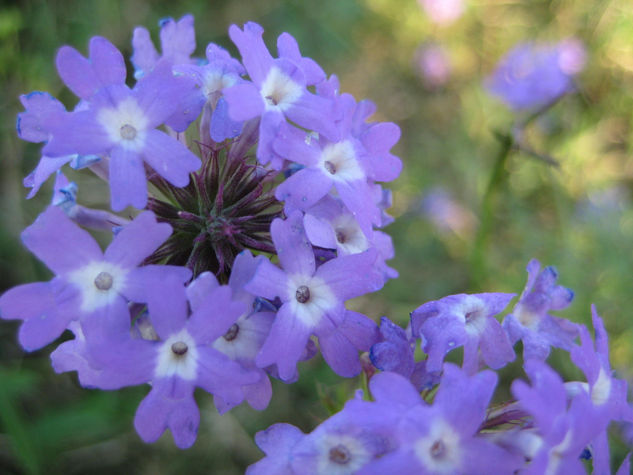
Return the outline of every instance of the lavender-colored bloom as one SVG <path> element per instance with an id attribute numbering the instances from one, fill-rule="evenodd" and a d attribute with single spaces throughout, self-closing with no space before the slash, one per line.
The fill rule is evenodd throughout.
<path id="1" fill-rule="evenodd" d="M 257 445 L 267 455 L 263 459 L 248 467 L 246 471 L 246 475 L 294 475 L 291 465 L 292 455 L 292 451 L 299 441 L 303 439 L 305 435 L 301 430 L 289 424 L 279 423 L 271 426 L 266 430 L 258 432 L 255 436 L 255 441 Z"/>
<path id="2" fill-rule="evenodd" d="M 50 137 L 50 118 L 56 115 L 63 114 L 66 110 L 62 103 L 46 92 L 35 91 L 19 97 L 26 111 L 17 115 L 16 129 L 19 137 L 24 140 L 35 143 L 48 141 Z M 51 175 L 65 164 L 70 163 L 71 168 L 80 169 L 91 165 L 101 158 L 94 155 L 82 157 L 74 154 L 60 157 L 54 157 L 42 156 L 37 166 L 23 181 L 24 186 L 32 189 L 28 194 L 27 199 L 33 198 L 42 185 Z"/>
<path id="3" fill-rule="evenodd" d="M 378 369 L 399 374 L 410 380 L 417 390 L 429 389 L 439 382 L 439 372 L 430 373 L 426 369 L 426 361 L 415 362 L 414 354 L 416 339 L 410 336 L 410 331 L 406 331 L 392 322 L 386 317 L 382 317 L 380 327 L 381 340 L 371 347 L 369 356 L 372 363 Z"/>
<path id="4" fill-rule="evenodd" d="M 242 61 L 252 83 L 241 83 L 225 90 L 224 94 L 229 106 L 229 114 L 232 120 L 243 121 L 261 116 L 257 157 L 263 163 L 267 163 L 273 159 L 272 142 L 279 126 L 288 119 L 303 127 L 313 130 L 333 140 L 338 140 L 338 132 L 333 125 L 333 101 L 311 93 L 305 88 L 324 80 L 325 76 L 319 66 L 308 58 L 301 57 L 296 41 L 286 32 L 278 38 L 279 59 L 273 59 L 262 39 L 263 28 L 256 23 L 247 22 L 242 30 L 234 24 L 229 28 L 229 35 L 238 48 L 242 56 Z M 279 165 L 278 160 L 272 165 Z"/>
<path id="5" fill-rule="evenodd" d="M 382 284 L 382 277 L 372 268 L 377 255 L 370 251 L 364 253 L 335 258 L 316 268 L 313 250 L 305 236 L 301 214 L 297 212 L 284 221 L 277 219 L 272 222 L 271 233 L 283 270 L 279 269 L 267 260 L 262 261 L 253 278 L 245 287 L 249 292 L 272 300 L 279 296 L 282 303 L 268 337 L 256 359 L 257 366 L 263 367 L 277 363 L 281 379 L 288 380 L 294 376 L 297 362 L 301 356 L 309 337 L 314 334 L 318 337 L 323 356 L 334 371 L 343 376 L 353 376 L 361 371 L 357 350 L 368 350 L 375 338 L 376 325 L 365 316 L 345 309 L 343 301 L 378 289 Z"/>
<path id="6" fill-rule="evenodd" d="M 394 251 L 391 239 L 387 234 L 372 230 L 366 235 L 353 214 L 349 212 L 342 201 L 336 199 L 328 194 L 315 205 L 308 209 L 304 217 L 304 224 L 307 237 L 314 246 L 326 249 L 336 249 L 338 256 L 361 253 L 371 248 L 377 249 L 379 256 L 376 265 L 383 273 L 386 279 L 398 277 L 398 272 L 386 265 L 385 261 L 394 257 Z"/>
<path id="7" fill-rule="evenodd" d="M 146 207 L 147 199 L 147 185 L 143 161 L 147 162 L 157 173 L 175 186 L 182 187 L 189 183 L 189 174 L 200 167 L 201 161 L 176 139 L 156 129 L 177 110 L 179 101 L 188 94 L 189 87 L 193 87 L 189 81 L 172 75 L 170 65 L 158 66 L 131 90 L 122 84 L 105 87 L 92 96 L 85 110 L 79 110 L 69 114 L 59 114 L 53 117 L 49 126 L 53 137 L 43 149 L 44 155 L 61 156 L 72 154 L 109 154 L 109 174 L 112 208 L 118 212 L 130 204 L 138 208 Z"/>
<path id="8" fill-rule="evenodd" d="M 200 418 L 199 411 L 193 396 L 194 388 L 199 387 L 225 401 L 229 408 L 244 400 L 243 386 L 253 384 L 261 378 L 260 373 L 246 369 L 211 346 L 213 342 L 227 333 L 232 325 L 246 309 L 245 303 L 233 301 L 230 288 L 226 286 L 218 286 L 210 291 L 196 306 L 189 317 L 183 288 L 176 288 L 161 301 L 150 301 L 148 306 L 153 338 L 149 340 L 143 338 L 111 339 L 103 338 L 91 342 L 90 365 L 101 372 L 94 383 L 99 387 L 105 387 L 109 389 L 151 382 L 152 389 L 138 407 L 134 422 L 135 428 L 142 439 L 147 442 L 155 442 L 168 427 L 178 448 L 189 448 L 195 441 Z M 147 335 L 149 329 L 139 330 L 142 336 Z M 119 375 L 113 383 L 111 373 Z"/>
<path id="9" fill-rule="evenodd" d="M 584 373 L 587 379 L 587 384 L 580 383 L 580 389 L 589 395 L 596 411 L 605 424 L 604 428 L 592 443 L 593 449 L 593 465 L 596 473 L 609 473 L 609 449 L 606 429 L 606 425 L 613 420 L 625 420 L 633 422 L 633 410 L 627 401 L 627 381 L 613 377 L 609 361 L 608 338 L 604 325 L 594 306 L 592 306 L 592 320 L 595 332 L 595 348 L 590 335 L 585 325 L 580 328 L 581 345 L 573 347 L 570 353 L 572 360 Z"/>
<path id="10" fill-rule="evenodd" d="M 575 42 L 571 44 L 569 40 L 557 45 L 542 45 L 531 43 L 520 44 L 507 53 L 499 63 L 496 70 L 486 82 L 487 89 L 516 111 L 541 107 L 556 100 L 563 95 L 574 90 L 573 75 L 580 71 L 585 61 L 581 57 L 582 46 Z"/>
<path id="11" fill-rule="evenodd" d="M 198 88 L 191 91 L 192 97 L 185 99 L 187 103 L 193 104 L 196 113 L 191 114 L 195 117 L 203 110 L 203 124 L 201 124 L 201 130 L 209 135 L 214 141 L 219 142 L 239 135 L 242 130 L 243 121 L 232 121 L 228 114 L 228 106 L 222 95 L 223 90 L 236 84 L 245 82 L 239 77 L 246 72 L 242 65 L 236 60 L 232 58 L 226 50 L 214 44 L 209 44 L 206 50 L 207 64 L 202 65 L 186 64 L 174 66 L 174 73 L 182 75 L 186 75 L 192 78 Z"/>
<path id="12" fill-rule="evenodd" d="M 539 260 L 533 259 L 527 264 L 528 280 L 518 302 L 511 313 L 504 318 L 503 325 L 509 336 L 512 344 L 522 339 L 524 347 L 524 360 L 535 358 L 544 360 L 548 357 L 551 346 L 562 348 L 568 351 L 572 348 L 574 339 L 578 334 L 579 325 L 553 316 L 547 313 L 551 310 L 560 310 L 566 308 L 572 301 L 574 294 L 572 290 L 556 284 L 558 274 L 554 267 L 547 267 L 541 270 Z"/>
<path id="13" fill-rule="evenodd" d="M 64 46 L 57 52 L 56 63 L 58 73 L 66 86 L 81 99 L 89 99 L 98 91 L 106 87 L 116 85 L 120 86 L 125 84 L 126 70 L 124 58 L 117 48 L 104 37 L 92 37 L 89 44 L 89 58 L 85 58 L 75 49 L 69 46 Z"/>
<path id="14" fill-rule="evenodd" d="M 532 387 L 521 381 L 515 381 L 512 386 L 512 392 L 522 408 L 532 415 L 539 436 L 531 457 L 531 461 L 524 473 L 529 474 L 560 474 L 565 473 L 582 474 L 586 473 L 580 459 L 581 454 L 585 448 L 604 427 L 604 420 L 595 410 L 588 394 L 581 392 L 574 397 L 569 405 L 564 385 L 560 376 L 539 359 L 527 360 L 524 367 L 532 382 Z"/>
<path id="15" fill-rule="evenodd" d="M 266 259 L 262 256 L 254 257 L 248 251 L 244 251 L 236 257 L 228 284 L 233 293 L 233 299 L 244 303 L 245 311 L 231 325 L 225 334 L 218 338 L 212 343 L 212 347 L 238 363 L 244 368 L 261 375 L 255 383 L 243 386 L 244 397 L 254 409 L 262 410 L 266 408 L 272 395 L 272 388 L 266 372 L 255 365 L 255 358 L 267 337 L 274 318 L 274 312 L 268 311 L 255 311 L 255 297 L 242 289 L 243 285 L 250 279 L 261 260 Z M 206 296 L 220 285 L 213 274 L 206 271 L 187 287 L 187 294 L 192 310 L 196 311 L 202 304 Z M 221 414 L 243 401 L 224 401 L 221 397 L 216 395 L 215 400 L 216 407 Z"/>
<path id="16" fill-rule="evenodd" d="M 486 410 L 496 386 L 497 378 L 496 374 L 490 371 L 485 371 L 470 377 L 454 365 L 446 364 L 441 382 L 432 406 L 413 404 L 402 415 L 394 427 L 395 435 L 398 445 L 394 450 L 372 462 L 358 473 L 363 474 L 372 474 L 395 473 L 409 475 L 424 473 L 456 473 L 489 474 L 491 467 L 495 467 L 495 473 L 511 474 L 519 467 L 520 459 L 476 434 L 486 415 Z"/>
<path id="17" fill-rule="evenodd" d="M 180 20 L 176 21 L 171 18 L 162 19 L 159 23 L 161 48 L 163 54 L 159 55 L 151 39 L 149 31 L 143 27 L 138 27 L 134 29 L 132 44 L 134 50 L 131 60 L 135 68 L 135 75 L 137 79 L 149 73 L 157 64 L 161 60 L 174 65 L 193 63 L 190 57 L 196 47 L 194 24 L 194 16 L 185 14 Z"/>
<path id="18" fill-rule="evenodd" d="M 184 268 L 169 266 L 150 266 L 138 267 L 171 233 L 170 225 L 157 223 L 152 212 L 144 212 L 120 231 L 104 254 L 94 239 L 70 220 L 61 209 L 51 206 L 30 226 L 22 234 L 23 243 L 57 275 L 52 281 L 26 284 L 15 287 L 0 297 L 0 317 L 7 319 L 19 319 L 24 321 L 20 329 L 19 338 L 23 347 L 30 351 L 40 348 L 57 338 L 73 320 L 79 320 L 86 334 L 105 332 L 119 335 L 129 333 L 130 323 L 127 300 L 146 303 L 161 301 L 170 288 L 165 279 L 181 284 L 190 278 L 190 271 Z"/>
<path id="19" fill-rule="evenodd" d="M 515 355 L 508 337 L 499 323 L 494 317 L 503 310 L 514 296 L 514 294 L 497 293 L 485 293 L 481 294 L 461 294 L 449 296 L 439 300 L 426 303 L 414 310 L 411 315 L 411 323 L 413 335 L 422 337 L 421 347 L 428 354 L 427 371 L 440 371 L 445 354 L 458 347 L 464 346 L 463 368 L 471 375 L 479 369 L 479 349 L 485 363 L 492 368 L 498 369 L 514 359 Z"/>
<path id="20" fill-rule="evenodd" d="M 354 137 L 353 132 L 354 117 L 357 105 L 352 96 L 347 93 L 338 98 L 338 105 L 342 118 L 337 124 L 339 140 L 332 141 L 325 138 L 313 139 L 303 131 L 287 124 L 282 124 L 273 143 L 274 151 L 282 157 L 301 164 L 305 166 L 277 187 L 276 197 L 285 202 L 287 212 L 295 209 L 306 210 L 330 192 L 333 187 L 340 198 L 359 223 L 365 234 L 370 234 L 371 224 L 380 225 L 380 209 L 373 204 L 372 191 L 367 180 L 391 181 L 399 175 L 401 168 L 401 161 L 389 152 L 400 136 L 399 128 L 393 123 L 378 123 L 364 129 L 360 137 Z"/>

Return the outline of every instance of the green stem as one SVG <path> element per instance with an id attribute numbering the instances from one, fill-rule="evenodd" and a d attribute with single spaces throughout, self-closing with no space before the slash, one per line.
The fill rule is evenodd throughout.
<path id="1" fill-rule="evenodd" d="M 506 176 L 505 169 L 509 156 L 514 144 L 514 140 L 511 134 L 498 135 L 501 145 L 496 157 L 482 202 L 480 224 L 476 235 L 472 253 L 471 277 L 475 286 L 481 286 L 487 275 L 486 260 L 486 250 L 489 240 L 493 222 L 495 207 L 495 198 Z"/>

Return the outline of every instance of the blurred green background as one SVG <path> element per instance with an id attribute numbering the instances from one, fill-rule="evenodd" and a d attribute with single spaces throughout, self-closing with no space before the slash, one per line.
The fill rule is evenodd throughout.
<path id="1" fill-rule="evenodd" d="M 633 163 L 631 159 L 633 99 L 633 4 L 628 0 L 469 0 L 461 17 L 447 26 L 434 23 L 416 0 L 321 0 L 317 2 L 269 0 L 161 1 L 50 1 L 22 0 L 0 6 L 0 170 L 0 292 L 20 283 L 48 279 L 50 275 L 20 244 L 19 233 L 46 207 L 53 182 L 46 184 L 35 199 L 26 202 L 21 180 L 38 162 L 40 145 L 21 142 L 15 134 L 15 116 L 21 109 L 17 96 L 35 90 L 47 90 L 67 105 L 74 105 L 72 93 L 63 88 L 54 68 L 55 50 L 67 43 L 85 53 L 90 36 L 105 35 L 130 58 L 132 28 L 145 25 L 157 40 L 159 18 L 195 14 L 199 57 L 208 42 L 216 42 L 238 56 L 226 33 L 230 24 L 256 21 L 266 29 L 265 39 L 273 51 L 277 35 L 286 30 L 297 38 L 303 54 L 317 60 L 327 72 L 339 75 L 343 91 L 374 101 L 379 108 L 374 120 L 395 121 L 402 129 L 402 138 L 395 150 L 405 164 L 401 177 L 393 183 L 395 223 L 386 229 L 393 237 L 397 256 L 391 263 L 402 275 L 376 294 L 352 304 L 376 320 L 383 314 L 404 325 L 410 312 L 422 303 L 454 293 L 488 291 L 521 292 L 526 278 L 525 266 L 532 256 L 559 269 L 561 283 L 576 290 L 576 301 L 560 314 L 577 322 L 590 322 L 590 304 L 595 302 L 611 335 L 612 363 L 622 377 L 633 378 L 633 309 L 631 267 L 633 263 Z M 291 422 L 308 432 L 333 410 L 337 410 L 360 381 L 339 379 L 319 358 L 300 365 L 301 381 L 289 387 L 275 381 L 272 405 L 262 413 L 243 406 L 220 418 L 207 394 L 198 394 L 203 418 L 195 447 L 183 453 L 174 447 L 169 434 L 153 445 L 142 444 L 132 428 L 133 412 L 148 388 L 132 388 L 112 393 L 81 389 L 74 374 L 55 375 L 47 358 L 54 346 L 26 355 L 16 343 L 17 324 L 0 324 L 0 473 L 178 473 L 239 473 L 261 456 L 251 437 L 274 422 Z M 553 42 L 572 37 L 581 40 L 587 49 L 587 67 L 577 78 L 578 92 L 564 98 L 526 129 L 529 145 L 557 159 L 558 168 L 519 151 L 512 151 L 488 207 L 491 213 L 488 232 L 481 232 L 483 198 L 501 145 L 495 133 L 509 133 L 514 115 L 484 90 L 482 82 L 502 55 L 517 43 L 531 40 Z M 450 65 L 446 77 L 436 81 L 422 75 L 419 64 L 420 49 L 430 45 L 442 47 Z M 87 172 L 68 175 L 80 184 L 79 201 L 86 206 L 107 207 L 107 189 Z M 553 360 L 568 368 L 558 353 Z"/>

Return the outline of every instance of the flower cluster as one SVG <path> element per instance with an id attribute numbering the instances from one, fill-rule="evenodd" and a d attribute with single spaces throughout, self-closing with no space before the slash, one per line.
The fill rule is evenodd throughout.
<path id="1" fill-rule="evenodd" d="M 97 36 L 90 41 L 88 58 L 67 45 L 59 50 L 56 63 L 60 77 L 79 100 L 70 110 L 47 93 L 36 92 L 20 97 L 26 110 L 18 116 L 17 131 L 22 140 L 44 143 L 41 161 L 24 182 L 33 197 L 52 174 L 56 175 L 52 203 L 22 234 L 23 244 L 55 274 L 50 281 L 19 285 L 0 296 L 0 318 L 22 320 L 18 339 L 27 352 L 41 349 L 68 331 L 75 337 L 58 345 L 50 356 L 56 372 L 76 371 L 81 386 L 109 390 L 146 383 L 152 388 L 137 409 L 133 424 L 143 441 L 154 442 L 169 428 L 177 447 L 188 448 L 195 442 L 201 416 L 193 392 L 198 387 L 211 394 L 220 414 L 246 401 L 255 409 L 265 410 L 272 396 L 271 376 L 289 384 L 299 379 L 297 364 L 319 353 L 339 376 L 370 378 L 367 394 L 360 391 L 340 411 L 307 435 L 289 424 L 277 424 L 256 435 L 256 443 L 267 455 L 248 469 L 252 474 L 451 473 L 542 473 L 583 472 L 581 457 L 591 456 L 596 474 L 609 472 L 607 428 L 613 420 L 633 422 L 626 381 L 616 378 L 609 364 L 607 334 L 594 308 L 595 343 L 586 327 L 549 314 L 569 306 L 574 293 L 557 283 L 557 271 L 534 260 L 528 264 L 528 283 L 511 312 L 500 321 L 498 317 L 516 296 L 508 293 L 459 294 L 428 302 L 415 309 L 405 330 L 384 316 L 379 327 L 369 317 L 349 309 L 346 301 L 376 291 L 398 274 L 387 263 L 394 253 L 390 237 L 380 229 L 389 224 L 390 193 L 379 183 L 392 181 L 401 173 L 401 160 L 390 152 L 401 134 L 395 123 L 367 121 L 376 107 L 339 91 L 338 80 L 302 54 L 292 35 L 280 34 L 275 58 L 263 41 L 263 29 L 254 23 L 231 27 L 228 34 L 242 56 L 240 62 L 218 45 L 208 44 L 205 59 L 196 58 L 192 16 L 161 21 L 159 54 L 145 28 L 135 29 L 132 42 L 136 84 L 129 88 L 124 58 L 108 40 Z M 77 203 L 78 188 L 60 170 L 65 165 L 89 169 L 109 183 L 111 211 L 86 208 Z M 523 367 L 531 382 L 513 381 L 510 401 L 492 404 L 499 370 L 514 360 L 517 342 L 522 341 Z M 566 382 L 545 363 L 553 346 L 568 352 L 587 380 Z M 84 228 L 106 231 L 113 237 L 105 252 Z M 462 368 L 444 360 L 456 349 L 462 348 Z M 629 471 L 627 458 L 618 473 Z"/>
<path id="2" fill-rule="evenodd" d="M 48 93 L 34 92 L 21 97 L 26 110 L 18 116 L 17 133 L 24 140 L 44 143 L 40 163 L 25 180 L 31 198 L 52 174 L 56 174 L 53 202 L 22 235 L 23 244 L 55 274 L 51 281 L 17 286 L 0 297 L 0 317 L 23 320 L 18 339 L 27 351 L 38 350 L 69 330 L 76 337 L 59 345 L 51 357 L 55 371 L 76 371 L 82 386 L 109 390 L 149 382 L 151 391 L 138 408 L 134 424 L 142 439 L 153 442 L 169 427 L 178 447 L 189 447 L 195 440 L 200 416 L 192 393 L 197 386 L 211 394 L 220 413 L 246 401 L 256 409 L 265 409 L 272 395 L 270 375 L 290 383 L 298 378 L 297 363 L 320 351 L 335 373 L 348 377 L 361 373 L 359 351 L 368 351 L 379 333 L 372 319 L 346 308 L 346 300 L 377 290 L 398 274 L 384 262 L 394 255 L 390 237 L 378 229 L 392 221 L 385 212 L 391 195 L 378 184 L 397 178 L 402 162 L 389 152 L 400 136 L 396 124 L 366 121 L 374 110 L 373 104 L 340 92 L 336 76 L 328 78 L 315 60 L 302 56 L 294 38 L 285 32 L 278 39 L 278 58 L 271 55 L 262 38 L 263 29 L 253 22 L 228 31 L 242 57 L 240 62 L 214 43 L 206 46 L 206 60 L 191 57 L 196 47 L 192 16 L 179 19 L 161 22 L 161 53 L 156 50 L 145 28 L 136 28 L 132 41 L 136 83 L 129 88 L 124 58 L 114 45 L 101 36 L 90 39 L 88 58 L 70 46 L 61 47 L 55 60 L 60 77 L 79 100 L 70 110 Z M 144 211 L 128 219 L 106 210 L 91 209 L 77 204 L 77 185 L 68 182 L 60 169 L 67 164 L 76 169 L 88 168 L 109 183 L 111 208 L 118 213 L 130 206 Z M 105 253 L 82 226 L 112 232 L 113 238 Z"/>
<path id="3" fill-rule="evenodd" d="M 256 435 L 256 443 L 267 456 L 250 467 L 247 473 L 254 475 L 315 473 L 322 474 L 378 474 L 395 472 L 401 474 L 487 474 L 492 472 L 502 474 L 526 473 L 539 474 L 586 473 L 582 460 L 592 459 L 593 473 L 611 474 L 607 430 L 611 422 L 633 422 L 633 408 L 627 401 L 627 382 L 615 377 L 609 363 L 607 335 L 601 318 L 592 307 L 595 344 L 587 328 L 550 315 L 548 311 L 567 307 L 573 296 L 570 290 L 556 284 L 556 271 L 550 267 L 540 270 L 540 264 L 534 260 L 528 264 L 528 283 L 512 312 L 500 323 L 496 318 L 515 295 L 498 293 L 453 295 L 422 305 L 411 314 L 411 324 L 406 331 L 384 318 L 381 325 L 381 339 L 371 347 L 370 357 L 374 367 L 383 371 L 370 377 L 368 395 L 360 391 L 340 410 L 307 435 L 289 424 L 276 424 Z M 499 377 L 493 372 L 515 359 L 513 344 L 520 339 L 524 342 L 523 368 L 532 384 L 517 378 L 510 384 L 513 400 L 492 404 Z M 586 381 L 564 381 L 546 362 L 551 345 L 567 350 L 573 363 L 584 373 Z M 462 368 L 443 360 L 445 355 L 460 346 L 464 346 Z M 426 358 L 416 362 L 413 349 L 418 339 Z M 629 454 L 617 471 L 618 475 L 628 474 L 630 469 Z"/>

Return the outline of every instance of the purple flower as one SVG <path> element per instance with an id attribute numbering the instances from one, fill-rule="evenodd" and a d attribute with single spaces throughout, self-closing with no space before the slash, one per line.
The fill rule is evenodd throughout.
<path id="1" fill-rule="evenodd" d="M 540 360 L 533 359 L 525 362 L 524 367 L 532 382 L 532 386 L 528 386 L 525 382 L 517 380 L 512 384 L 512 392 L 522 408 L 532 415 L 537 432 L 537 438 L 529 455 L 531 460 L 528 469 L 525 473 L 535 474 L 546 473 L 556 474 L 569 473 L 586 473 L 579 457 L 584 449 L 604 427 L 604 420 L 595 410 L 589 396 L 583 392 L 578 393 L 568 406 L 567 394 L 560 376 Z"/>
<path id="2" fill-rule="evenodd" d="M 448 80 L 450 76 L 452 68 L 449 55 L 444 47 L 438 44 L 429 44 L 420 46 L 416 53 L 415 61 L 418 73 L 429 88 L 437 88 L 443 86 Z"/>
<path id="3" fill-rule="evenodd" d="M 446 364 L 436 397 L 432 405 L 412 404 L 401 416 L 394 426 L 395 437 L 398 444 L 394 450 L 372 462 L 358 473 L 365 474 L 378 474 L 389 473 L 408 474 L 431 473 L 461 473 L 484 474 L 490 473 L 490 467 L 495 466 L 495 473 L 513 473 L 519 467 L 520 461 L 517 457 L 478 435 L 478 430 L 486 415 L 486 411 L 497 382 L 497 375 L 490 371 L 485 371 L 470 377 L 454 365 Z M 399 390 L 395 387 L 392 392 Z"/>
<path id="4" fill-rule="evenodd" d="M 479 370 L 479 349 L 485 363 L 493 369 L 498 369 L 514 359 L 515 355 L 508 337 L 499 323 L 494 317 L 506 307 L 515 294 L 494 293 L 462 294 L 449 296 L 439 300 L 426 303 L 414 310 L 411 315 L 412 335 L 422 337 L 422 349 L 428 354 L 427 371 L 440 371 L 445 354 L 458 347 L 464 346 L 463 368 L 471 375 Z"/>
<path id="5" fill-rule="evenodd" d="M 89 99 L 102 88 L 115 85 L 125 85 L 126 71 L 124 58 L 117 48 L 104 37 L 94 37 L 90 39 L 89 48 L 90 53 L 88 59 L 84 57 L 75 49 L 69 46 L 64 46 L 57 52 L 56 64 L 58 73 L 66 86 L 81 99 Z"/>
<path id="6" fill-rule="evenodd" d="M 118 212 L 130 204 L 138 208 L 146 207 L 147 199 L 147 185 L 143 161 L 147 162 L 157 173 L 175 186 L 182 187 L 189 183 L 189 174 L 200 167 L 201 161 L 176 139 L 156 129 L 175 112 L 181 99 L 186 95 L 191 84 L 183 78 L 175 78 L 171 72 L 171 66 L 156 67 L 153 72 L 145 77 L 131 90 L 122 84 L 104 87 L 91 97 L 84 109 L 68 114 L 58 114 L 49 126 L 53 137 L 43 149 L 44 155 L 61 156 L 72 154 L 109 154 L 109 174 L 112 208 Z"/>
<path id="7" fill-rule="evenodd" d="M 281 379 L 288 380 L 294 376 L 297 362 L 303 353 L 309 337 L 314 334 L 318 337 L 323 356 L 334 371 L 343 376 L 353 376 L 361 371 L 357 350 L 368 350 L 375 338 L 375 324 L 365 316 L 345 309 L 343 301 L 378 289 L 382 284 L 382 277 L 372 268 L 377 255 L 370 251 L 364 253 L 335 258 L 316 268 L 314 253 L 305 236 L 301 214 L 297 212 L 284 221 L 277 219 L 272 222 L 271 233 L 283 270 L 279 269 L 267 260 L 262 261 L 253 278 L 245 287 L 249 292 L 272 300 L 279 296 L 282 303 L 268 337 L 256 359 L 257 366 L 263 367 L 277 363 Z"/>
<path id="8" fill-rule="evenodd" d="M 414 356 L 415 339 L 410 336 L 408 332 L 392 322 L 386 317 L 382 317 L 380 328 L 381 340 L 371 347 L 369 356 L 373 365 L 380 370 L 392 372 L 402 375 L 412 383 L 419 391 L 433 387 L 439 380 L 439 372 L 428 373 L 426 369 L 426 361 L 416 362 Z"/>
<path id="9" fill-rule="evenodd" d="M 550 346 L 562 348 L 568 351 L 572 349 L 573 341 L 578 334 L 579 327 L 572 322 L 552 316 L 548 312 L 552 310 L 560 310 L 566 308 L 572 301 L 574 294 L 572 290 L 556 284 L 558 274 L 554 267 L 547 267 L 541 270 L 539 260 L 533 259 L 527 264 L 528 280 L 518 302 L 511 313 L 504 318 L 503 325 L 509 336 L 512 344 L 522 339 L 524 347 L 524 360 L 535 358 L 544 360 L 549 356 Z"/>
<path id="10" fill-rule="evenodd" d="M 234 138 L 242 132 L 243 121 L 232 121 L 228 114 L 228 105 L 222 96 L 223 90 L 236 84 L 246 82 L 239 77 L 245 73 L 243 66 L 238 61 L 231 57 L 227 51 L 214 44 L 209 44 L 206 50 L 207 64 L 202 65 L 186 64 L 174 66 L 174 73 L 181 75 L 186 75 L 192 78 L 198 88 L 191 91 L 191 97 L 185 101 L 192 104 L 197 113 L 191 113 L 194 118 L 203 110 L 201 129 L 201 134 L 209 134 L 210 138 L 217 142 L 221 142 L 227 138 Z"/>
<path id="11" fill-rule="evenodd" d="M 579 383 L 580 389 L 589 395 L 596 411 L 605 424 L 604 428 L 593 442 L 593 462 L 596 473 L 609 473 L 609 450 L 606 427 L 611 420 L 616 420 L 633 422 L 633 410 L 627 401 L 627 380 L 618 379 L 613 376 L 609 361 L 608 338 L 604 325 L 594 306 L 592 306 L 592 320 L 595 332 L 595 349 L 590 334 L 585 326 L 581 326 L 580 331 L 581 345 L 573 347 L 570 353 L 572 360 L 584 373 L 587 379 L 587 384 Z"/>
<path id="12" fill-rule="evenodd" d="M 246 399 L 253 408 L 260 410 L 266 409 L 272 395 L 272 389 L 269 378 L 264 370 L 256 367 L 255 358 L 269 334 L 275 313 L 270 311 L 255 311 L 255 297 L 242 289 L 243 285 L 250 279 L 261 260 L 266 259 L 262 256 L 254 257 L 248 251 L 244 251 L 236 257 L 228 284 L 233 293 L 233 299 L 244 303 L 246 311 L 239 316 L 222 336 L 213 341 L 212 347 L 247 369 L 260 375 L 259 379 L 253 383 L 242 387 Z M 195 311 L 200 308 L 208 294 L 220 286 L 213 273 L 205 272 L 187 287 L 187 293 L 191 308 Z M 216 395 L 215 400 L 216 407 L 221 414 L 243 401 L 224 401 L 221 397 Z"/>
<path id="13" fill-rule="evenodd" d="M 557 45 L 542 45 L 531 43 L 520 44 L 507 53 L 499 63 L 495 71 L 486 82 L 487 89 L 516 111 L 538 108 L 556 100 L 561 96 L 574 90 L 573 75 L 581 70 L 584 62 L 579 52 L 583 50 L 582 46 L 575 42 L 571 44 L 569 40 Z"/>
<path id="14" fill-rule="evenodd" d="M 0 299 L 0 316 L 5 319 L 19 319 L 24 321 L 20 329 L 19 338 L 23 347 L 30 351 L 40 348 L 57 338 L 73 320 L 79 320 L 85 332 L 123 334 L 129 333 L 130 323 L 127 300 L 146 303 L 162 301 L 172 282 L 182 283 L 190 278 L 190 271 L 184 268 L 169 266 L 151 266 L 137 267 L 172 233 L 169 225 L 157 223 L 152 212 L 142 213 L 116 235 L 104 254 L 94 239 L 70 220 L 61 209 L 51 206 L 30 226 L 21 234 L 24 245 L 49 267 L 57 276 L 49 282 L 23 284 L 7 291 Z"/>
<path id="15" fill-rule="evenodd" d="M 162 60 L 173 65 L 193 63 L 190 57 L 196 47 L 194 24 L 194 16 L 186 15 L 176 22 L 171 18 L 162 19 L 159 23 L 162 55 L 158 54 L 151 39 L 149 31 L 143 27 L 138 27 L 134 29 L 132 44 L 134 51 L 131 60 L 135 68 L 135 75 L 137 79 L 148 73 Z"/>
<path id="16" fill-rule="evenodd" d="M 333 189 L 358 222 L 365 233 L 369 235 L 372 224 L 380 225 L 380 211 L 373 201 L 369 180 L 391 181 L 399 175 L 401 168 L 401 161 L 389 152 L 400 136 L 400 129 L 394 123 L 380 123 L 363 127 L 359 136 L 354 135 L 354 118 L 357 106 L 356 102 L 350 94 L 344 94 L 337 99 L 337 106 L 343 118 L 337 122 L 339 140 L 334 141 L 323 138 L 315 139 L 304 131 L 287 124 L 282 124 L 273 143 L 273 148 L 279 156 L 299 163 L 305 167 L 291 176 L 277 188 L 276 197 L 285 202 L 287 212 L 297 208 L 304 211 L 315 204 Z"/>
<path id="17" fill-rule="evenodd" d="M 303 127 L 313 130 L 333 140 L 338 139 L 338 132 L 333 124 L 333 102 L 326 98 L 312 94 L 306 88 L 325 79 L 325 75 L 315 62 L 308 58 L 301 57 L 296 41 L 286 32 L 278 38 L 279 59 L 273 59 L 262 39 L 263 28 L 256 23 L 247 22 L 242 30 L 234 24 L 229 28 L 229 35 L 241 53 L 244 66 L 252 82 L 241 83 L 225 90 L 224 94 L 229 106 L 229 114 L 232 120 L 243 121 L 257 117 L 261 117 L 257 157 L 263 163 L 268 163 L 274 156 L 271 145 L 279 125 L 288 119 Z"/>

